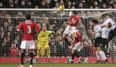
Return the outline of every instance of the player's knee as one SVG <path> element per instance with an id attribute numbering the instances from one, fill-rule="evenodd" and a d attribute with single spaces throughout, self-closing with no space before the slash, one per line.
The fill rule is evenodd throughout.
<path id="1" fill-rule="evenodd" d="M 38 50 L 41 50 L 41 48 L 38 48 Z"/>
<path id="2" fill-rule="evenodd" d="M 49 47 L 46 47 L 45 50 L 48 51 L 49 51 Z"/>
<path id="3" fill-rule="evenodd" d="M 33 57 L 34 55 L 34 53 L 32 51 L 30 54 L 30 57 Z"/>
<path id="4" fill-rule="evenodd" d="M 75 51 L 73 48 L 71 52 L 73 55 Z"/>

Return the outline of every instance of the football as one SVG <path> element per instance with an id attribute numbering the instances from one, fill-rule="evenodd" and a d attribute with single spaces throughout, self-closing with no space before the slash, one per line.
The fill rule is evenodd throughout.
<path id="1" fill-rule="evenodd" d="M 61 5 L 57 8 L 61 11 L 64 11 L 64 5 Z"/>

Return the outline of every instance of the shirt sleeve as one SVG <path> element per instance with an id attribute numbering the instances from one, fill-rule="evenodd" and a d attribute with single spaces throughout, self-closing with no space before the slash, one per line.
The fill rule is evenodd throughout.
<path id="1" fill-rule="evenodd" d="M 96 33 L 100 32 L 101 30 L 101 26 L 97 26 L 96 29 Z"/>
<path id="2" fill-rule="evenodd" d="M 36 32 L 40 32 L 41 28 L 41 26 L 39 24 L 35 23 L 35 26 Z"/>
<path id="3" fill-rule="evenodd" d="M 81 33 L 76 32 L 76 34 L 78 38 L 79 41 L 82 42 L 82 38 L 80 34 Z"/>
<path id="4" fill-rule="evenodd" d="M 20 25 L 17 26 L 17 31 L 18 31 L 22 30 L 23 26 L 23 23 L 22 22 L 18 24 Z"/>
<path id="5" fill-rule="evenodd" d="M 79 22 L 80 18 L 79 16 L 76 16 L 76 22 Z"/>
<path id="6" fill-rule="evenodd" d="M 37 39 L 39 40 L 41 36 L 41 32 L 39 33 L 37 33 Z"/>
<path id="7" fill-rule="evenodd" d="M 48 34 L 54 33 L 54 31 L 48 31 L 47 30 Z"/>
<path id="8" fill-rule="evenodd" d="M 108 18 L 101 26 L 106 26 L 110 21 Z"/>

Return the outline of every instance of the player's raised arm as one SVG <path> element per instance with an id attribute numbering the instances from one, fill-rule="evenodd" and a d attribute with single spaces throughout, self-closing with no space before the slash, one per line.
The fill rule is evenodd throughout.
<path id="1" fill-rule="evenodd" d="M 39 24 L 35 23 L 35 28 L 36 32 L 40 32 L 41 30 L 41 26 Z"/>
<path id="2" fill-rule="evenodd" d="M 17 24 L 17 28 L 16 26 L 17 31 L 21 31 L 23 26 L 23 23 L 21 21 L 18 26 Z"/>

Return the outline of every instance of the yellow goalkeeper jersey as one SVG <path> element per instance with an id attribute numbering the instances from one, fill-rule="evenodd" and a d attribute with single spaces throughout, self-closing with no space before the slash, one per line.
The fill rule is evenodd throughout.
<path id="1" fill-rule="evenodd" d="M 44 31 L 46 32 L 42 31 L 38 34 L 38 35 L 37 39 L 41 41 L 48 41 L 49 37 L 50 34 L 55 32 L 51 31 Z"/>
<path id="2" fill-rule="evenodd" d="M 49 36 L 51 33 L 55 33 L 52 31 L 44 31 L 46 32 L 42 31 L 38 34 L 37 39 L 38 39 L 37 42 L 37 49 L 42 49 L 39 51 L 37 51 L 37 55 L 38 53 L 42 56 L 46 55 L 45 54 L 44 50 L 45 48 L 49 48 Z M 50 50 L 49 49 L 48 56 L 50 54 Z"/>

